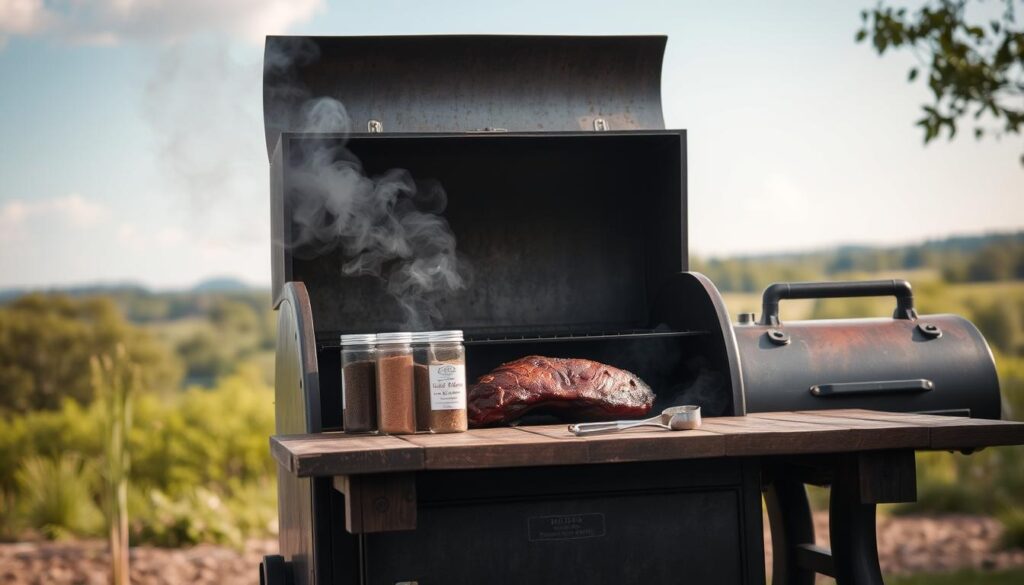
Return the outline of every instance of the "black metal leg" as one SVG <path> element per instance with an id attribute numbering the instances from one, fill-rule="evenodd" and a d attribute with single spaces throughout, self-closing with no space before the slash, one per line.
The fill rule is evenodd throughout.
<path id="1" fill-rule="evenodd" d="M 773 585 L 813 585 L 815 578 L 814 571 L 800 566 L 797 560 L 797 546 L 804 544 L 813 544 L 815 540 L 813 521 L 804 483 L 797 481 L 776 478 L 768 487 L 765 493 L 765 500 L 769 519 L 773 551 L 773 566 L 772 579 Z"/>
<path id="2" fill-rule="evenodd" d="M 883 581 L 879 565 L 876 536 L 876 503 L 862 503 L 859 476 L 856 457 L 847 457 L 845 461 L 839 464 L 831 489 L 830 502 L 830 534 L 831 550 L 837 585 L 882 585 Z"/>

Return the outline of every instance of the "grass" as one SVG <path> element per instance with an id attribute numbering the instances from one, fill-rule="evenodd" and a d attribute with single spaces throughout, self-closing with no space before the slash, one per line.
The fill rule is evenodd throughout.
<path id="1" fill-rule="evenodd" d="M 1006 571 L 984 572 L 971 570 L 940 574 L 925 573 L 912 575 L 887 578 L 885 582 L 891 585 L 1018 585 L 1024 582 L 1024 569 L 1014 569 Z"/>
<path id="2" fill-rule="evenodd" d="M 948 573 L 920 573 L 911 575 L 891 576 L 883 576 L 887 585 L 1019 585 L 1024 582 L 1024 569 L 1012 569 L 1010 570 L 993 572 L 972 570 L 964 570 Z M 819 576 L 815 583 L 819 585 L 835 585 L 835 580 Z"/>

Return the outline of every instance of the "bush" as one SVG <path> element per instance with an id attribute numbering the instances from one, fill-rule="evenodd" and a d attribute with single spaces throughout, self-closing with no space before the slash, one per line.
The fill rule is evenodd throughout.
<path id="1" fill-rule="evenodd" d="M 273 484 L 274 463 L 269 453 L 268 437 L 274 430 L 273 394 L 258 367 L 243 366 L 211 389 L 194 388 L 174 396 L 136 395 L 133 407 L 134 424 L 127 439 L 132 461 L 129 497 L 133 533 L 155 543 L 210 541 L 236 543 L 242 538 L 266 535 L 276 517 L 276 497 Z M 68 399 L 56 410 L 0 417 L 0 495 L 6 493 L 19 503 L 13 507 L 0 503 L 0 537 L 9 538 L 28 535 L 26 529 L 49 538 L 71 535 L 93 536 L 102 523 L 95 502 L 99 500 L 98 470 L 86 463 L 103 458 L 101 405 L 97 403 L 84 407 Z M 158 524 L 173 519 L 166 529 Z"/>
<path id="2" fill-rule="evenodd" d="M 215 543 L 241 547 L 247 537 L 260 536 L 276 532 L 276 490 L 273 480 L 268 480 L 236 487 L 231 494 L 222 494 L 201 486 L 188 490 L 175 499 L 158 490 L 149 492 L 149 504 L 144 512 L 133 521 L 133 541 L 167 547 L 179 547 L 201 543 Z"/>
<path id="3" fill-rule="evenodd" d="M 1001 544 L 1006 548 L 1015 548 L 1024 549 L 1024 509 L 1019 508 L 1010 508 L 1003 512 L 999 517 L 1004 529 L 1001 539 Z"/>
<path id="4" fill-rule="evenodd" d="M 0 414 L 6 411 L 21 413 L 33 410 L 58 409 L 67 398 L 88 405 L 93 400 L 93 389 L 90 377 L 90 360 L 93 355 L 113 354 L 115 346 L 122 345 L 128 348 L 128 359 L 143 370 L 144 384 L 148 389 L 167 391 L 177 387 L 180 376 L 178 364 L 169 351 L 146 332 L 126 322 L 111 300 L 103 298 L 72 299 L 68 297 L 36 294 L 25 296 L 0 309 Z"/>
<path id="5" fill-rule="evenodd" d="M 24 519 L 48 538 L 61 538 L 74 535 L 98 535 L 103 528 L 103 517 L 95 501 L 98 475 L 94 467 L 75 454 L 65 454 L 53 459 L 35 456 L 25 459 L 17 473 Z"/>
<path id="6" fill-rule="evenodd" d="M 244 366 L 235 374 L 222 379 L 214 389 L 193 388 L 176 397 L 172 404 L 153 396 L 142 396 L 135 406 L 135 424 L 129 439 L 133 463 L 132 481 L 143 487 L 149 487 L 173 494 L 184 493 L 195 485 L 214 485 L 227 486 L 232 481 L 248 482 L 268 477 L 274 472 L 274 465 L 269 453 L 268 440 L 274 429 L 273 391 L 265 385 L 257 368 Z"/>

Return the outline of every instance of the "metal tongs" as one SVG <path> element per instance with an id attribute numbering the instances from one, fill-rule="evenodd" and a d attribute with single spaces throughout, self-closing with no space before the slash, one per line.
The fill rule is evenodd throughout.
<path id="1" fill-rule="evenodd" d="M 660 415 L 642 420 L 609 421 L 605 422 L 581 423 L 569 425 L 568 430 L 577 436 L 587 436 L 613 433 L 637 427 L 651 426 L 674 431 L 698 429 L 701 425 L 701 414 L 700 407 L 695 405 L 685 405 L 666 408 Z"/>

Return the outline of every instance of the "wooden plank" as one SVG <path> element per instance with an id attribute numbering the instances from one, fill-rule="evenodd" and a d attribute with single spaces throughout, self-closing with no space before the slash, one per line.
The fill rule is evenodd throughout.
<path id="1" fill-rule="evenodd" d="M 858 454 L 858 472 L 861 504 L 891 503 L 905 503 L 917 501 L 915 457 L 914 450 L 888 450 L 886 451 L 867 452 Z"/>
<path id="2" fill-rule="evenodd" d="M 851 429 L 886 429 L 912 427 L 917 425 L 908 425 L 903 421 L 897 418 L 885 420 L 880 420 L 854 416 L 843 416 L 835 414 L 825 414 L 820 411 L 804 411 L 800 412 L 779 412 L 759 413 L 748 415 L 756 419 L 797 422 L 808 424 L 822 425 L 833 428 L 837 427 Z"/>
<path id="3" fill-rule="evenodd" d="M 540 426 L 522 427 L 528 432 L 565 443 L 583 445 L 586 450 L 586 460 L 590 463 L 606 463 L 720 457 L 725 455 L 724 443 L 720 434 L 701 430 L 674 431 L 637 428 L 613 434 L 584 437 L 577 437 L 568 430 L 567 425 L 546 425 Z"/>
<path id="4" fill-rule="evenodd" d="M 936 426 L 931 428 L 931 448 L 938 450 L 969 450 L 983 447 L 1024 444 L 1024 424 L 1018 422 L 969 418 L 963 420 L 963 424 L 953 425 Z"/>
<path id="5" fill-rule="evenodd" d="M 819 426 L 787 421 L 761 421 L 750 418 L 746 420 L 722 420 L 710 418 L 704 420 L 702 430 L 722 435 L 726 456 L 753 456 L 783 454 L 803 454 L 828 452 L 833 449 L 833 445 L 843 444 L 842 440 L 849 432 L 845 429 L 823 429 Z"/>
<path id="6" fill-rule="evenodd" d="M 416 529 L 417 511 L 416 482 L 414 473 L 387 473 L 381 474 L 338 476 L 333 477 L 333 486 L 345 495 L 345 508 L 346 530 L 353 534 L 384 532 Z"/>
<path id="7" fill-rule="evenodd" d="M 376 436 L 346 435 L 342 433 L 323 433 L 304 435 L 276 436 L 271 438 L 272 452 L 281 465 L 299 477 L 327 476 L 420 470 L 424 467 L 423 449 L 393 436 Z"/>
<path id="8" fill-rule="evenodd" d="M 792 413 L 765 413 L 736 417 L 706 418 L 703 430 L 725 434 L 726 454 L 730 456 L 785 455 L 844 452 L 893 448 L 925 448 L 928 443 L 928 432 L 924 429 L 885 422 L 832 419 L 821 420 L 814 417 L 788 416 Z"/>
<path id="9" fill-rule="evenodd" d="M 840 452 L 894 449 L 927 449 L 930 443 L 929 428 L 905 424 L 896 420 L 890 421 L 882 421 L 804 413 L 760 413 L 749 416 L 755 419 L 781 421 L 819 426 L 823 433 L 814 434 L 814 441 L 818 443 L 817 452 Z"/>
<path id="10" fill-rule="evenodd" d="M 431 469 L 461 469 L 663 460 L 735 456 L 824 454 L 863 451 L 938 449 L 963 449 L 1002 444 L 1024 444 L 1024 424 L 1003 421 L 853 410 L 831 411 L 761 413 L 738 417 L 705 418 L 701 430 L 672 431 L 639 428 L 615 434 L 575 438 L 564 425 L 482 429 L 453 434 L 390 436 L 357 436 L 334 433 L 272 437 L 271 450 L 283 468 L 300 477 L 366 474 Z"/>
<path id="11" fill-rule="evenodd" d="M 860 409 L 837 409 L 833 410 L 796 411 L 795 414 L 841 418 L 849 418 L 883 422 L 898 422 L 912 426 L 925 426 L 929 427 L 942 426 L 955 426 L 964 424 L 964 421 L 975 420 L 968 417 L 936 415 L 915 413 L 905 413 L 882 411 L 876 411 Z"/>
<path id="12" fill-rule="evenodd" d="M 462 469 L 580 464 L 589 462 L 586 445 L 580 442 L 562 441 L 516 428 L 500 428 L 478 429 L 464 433 L 408 435 L 402 437 L 403 440 L 424 449 L 426 469 Z"/>
<path id="13" fill-rule="evenodd" d="M 962 417 L 849 409 L 845 410 L 802 412 L 798 414 L 814 414 L 822 416 L 853 418 L 862 418 L 867 420 L 899 422 L 902 424 L 927 427 L 930 431 L 930 440 L 927 448 L 939 450 L 967 450 L 991 446 L 1024 444 L 1024 422 Z"/>

